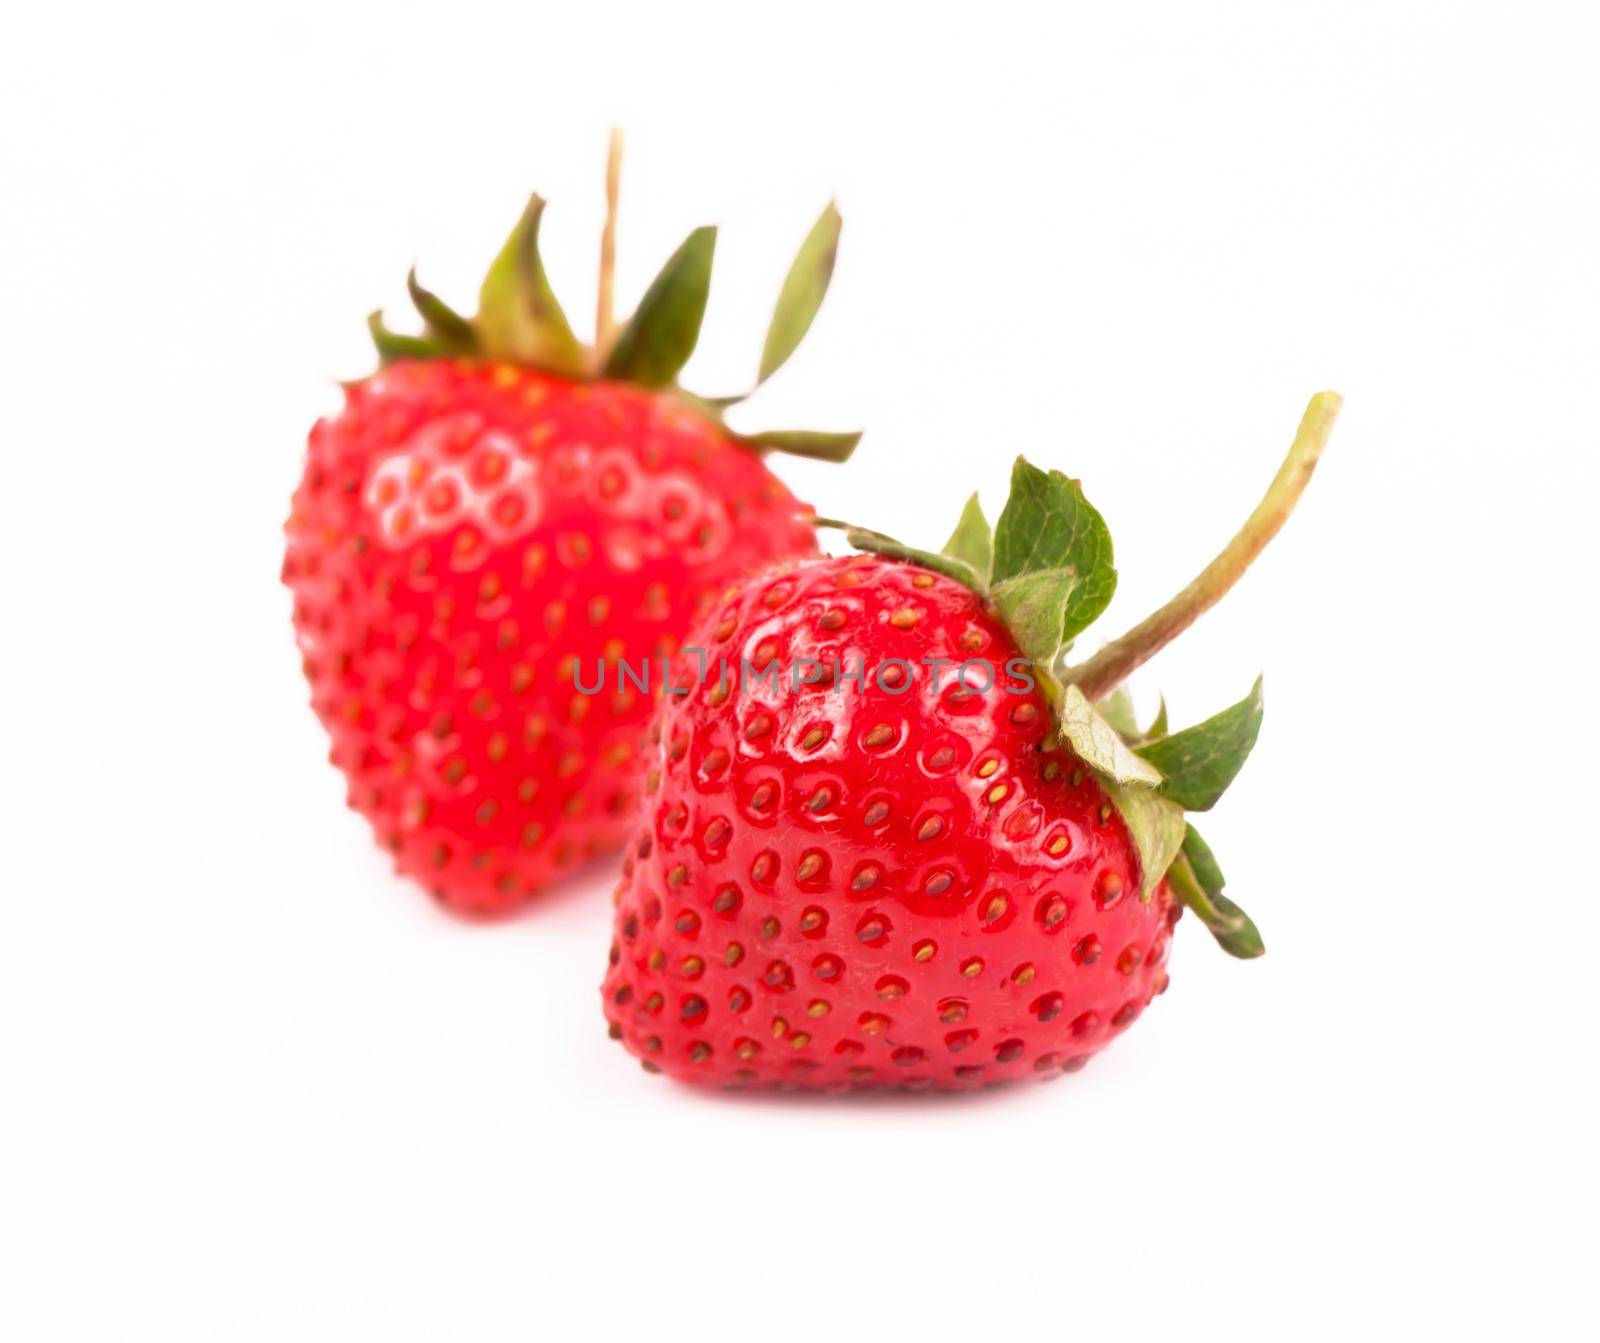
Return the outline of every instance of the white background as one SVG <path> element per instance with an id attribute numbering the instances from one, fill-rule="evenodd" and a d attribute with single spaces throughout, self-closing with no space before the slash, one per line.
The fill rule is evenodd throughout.
<path id="1" fill-rule="evenodd" d="M 30 5 L 0 20 L 0 537 L 4 607 L 0 981 L 0 1335 L 17 1340 L 481 1341 L 615 1337 L 1277 1338 L 1578 1336 L 1593 1328 L 1595 806 L 1593 632 L 1600 342 L 1600 27 L 1589 5 L 1335 4 L 877 5 Z M 461 304 L 531 187 L 548 195 L 547 261 L 571 312 L 589 313 L 604 135 L 613 119 L 628 129 L 620 289 L 631 300 L 688 227 L 720 221 L 719 278 L 690 386 L 727 391 L 750 376 L 782 269 L 830 193 L 847 219 L 834 291 L 806 347 L 742 422 L 868 428 L 853 466 L 779 468 L 818 509 L 937 544 L 974 485 L 996 506 L 1016 451 L 1079 475 L 1115 531 L 1122 584 L 1102 634 L 1130 624 L 1192 574 L 1255 503 L 1313 390 L 1342 390 L 1348 410 L 1298 516 L 1228 602 L 1136 678 L 1146 709 L 1161 688 L 1185 722 L 1234 700 L 1265 668 L 1269 711 L 1256 756 L 1206 829 L 1270 954 L 1234 964 L 1187 920 L 1166 999 L 1078 1078 L 970 1100 L 756 1101 L 700 1096 L 646 1076 L 605 1037 L 597 995 L 609 929 L 608 880 L 557 892 L 508 927 L 461 927 L 391 875 L 344 799 L 300 680 L 278 573 L 282 522 L 309 426 L 368 365 L 364 313 L 402 302 L 406 266 Z"/>

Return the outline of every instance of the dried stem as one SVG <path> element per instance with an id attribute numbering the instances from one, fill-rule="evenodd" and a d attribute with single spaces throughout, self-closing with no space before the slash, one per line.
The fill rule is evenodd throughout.
<path id="1" fill-rule="evenodd" d="M 596 369 L 602 366 L 615 338 L 614 293 L 616 226 L 623 144 L 621 129 L 615 127 L 610 131 L 605 182 L 606 214 L 601 240 L 593 357 Z"/>

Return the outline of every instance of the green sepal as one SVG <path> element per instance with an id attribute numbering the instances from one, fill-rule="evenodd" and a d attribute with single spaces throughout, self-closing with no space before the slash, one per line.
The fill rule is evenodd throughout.
<path id="1" fill-rule="evenodd" d="M 1186 827 L 1183 810 L 1148 787 L 1137 785 L 1123 785 L 1102 776 L 1101 783 L 1125 823 L 1140 859 L 1141 871 L 1141 900 L 1149 901 L 1162 880 L 1167 876 L 1182 848 Z"/>
<path id="2" fill-rule="evenodd" d="M 910 562 L 934 571 L 981 592 L 976 576 L 969 566 L 959 560 L 947 556 L 910 547 L 881 533 L 856 527 L 851 524 L 834 519 L 818 517 L 812 523 L 817 527 L 845 531 L 847 543 L 856 549 Z"/>
<path id="3" fill-rule="evenodd" d="M 981 584 L 987 586 L 990 581 L 993 567 L 993 541 L 991 528 L 982 511 L 979 495 L 975 492 L 967 501 L 954 531 L 942 549 L 943 554 L 964 563 L 975 572 Z"/>
<path id="4" fill-rule="evenodd" d="M 1253 959 L 1265 954 L 1264 942 L 1258 929 L 1246 912 L 1218 891 L 1210 897 L 1219 917 L 1218 924 L 1206 924 L 1224 951 L 1239 959 Z"/>
<path id="5" fill-rule="evenodd" d="M 1212 850 L 1192 824 L 1187 824 L 1183 847 L 1183 852 L 1202 887 L 1208 895 L 1214 896 L 1221 893 L 1226 883 L 1226 879 Z"/>
<path id="6" fill-rule="evenodd" d="M 1145 743 L 1137 748 L 1138 754 L 1157 768 L 1163 777 L 1162 794 L 1191 812 L 1210 810 L 1236 776 L 1257 740 L 1263 714 L 1262 681 L 1259 677 L 1245 699 L 1189 729 Z"/>
<path id="7" fill-rule="evenodd" d="M 842 463 L 850 457 L 862 436 L 860 432 L 829 432 L 798 430 L 779 430 L 731 435 L 737 442 L 758 452 L 775 451 L 795 456 Z"/>
<path id="8" fill-rule="evenodd" d="M 835 265 L 842 221 L 835 204 L 830 201 L 802 244 L 784 280 L 765 339 L 757 382 L 762 384 L 785 363 L 799 345 L 811 326 L 827 292 Z"/>
<path id="9" fill-rule="evenodd" d="M 1071 597 L 1078 585 L 1077 575 L 1069 568 L 1031 570 L 991 585 L 990 596 L 1021 650 L 1041 671 L 1050 672 L 1061 645 L 1061 632 Z"/>
<path id="10" fill-rule="evenodd" d="M 708 297 L 717 229 L 707 225 L 692 231 L 663 267 L 646 292 L 632 318 L 622 330 L 606 361 L 604 376 L 629 381 L 651 389 L 670 385 L 696 347 Z"/>
<path id="11" fill-rule="evenodd" d="M 1134 740 L 1140 736 L 1132 697 L 1125 684 L 1119 684 L 1108 694 L 1095 702 L 1095 708 L 1123 739 Z"/>
<path id="12" fill-rule="evenodd" d="M 545 202 L 538 194 L 532 196 L 519 221 L 489 269 L 480 290 L 476 328 L 482 349 L 492 357 L 532 365 L 553 373 L 575 376 L 582 370 L 582 350 L 548 282 L 538 248 L 538 233 Z"/>
<path id="13" fill-rule="evenodd" d="M 994 529 L 992 580 L 996 586 L 1023 574 L 1044 570 L 1070 570 L 1076 581 L 1066 599 L 1057 646 L 1068 642 L 1091 623 L 1108 605 L 1116 585 L 1111 536 L 1103 518 L 1086 499 L 1079 484 L 1057 471 L 1041 471 L 1019 456 L 1013 467 L 1010 495 Z M 1048 666 L 1052 658 L 1038 659 Z"/>
<path id="14" fill-rule="evenodd" d="M 1248 915 L 1223 894 L 1224 877 L 1209 847 L 1192 826 L 1186 826 L 1181 853 L 1171 866 L 1167 879 L 1178 899 L 1196 915 L 1226 952 L 1242 960 L 1264 955 L 1264 943 L 1258 930 Z"/>
<path id="15" fill-rule="evenodd" d="M 1057 712 L 1062 736 L 1081 759 L 1109 782 L 1152 789 L 1163 783 L 1160 772 L 1131 750 L 1118 732 L 1075 685 L 1067 685 L 1061 697 Z"/>
<path id="16" fill-rule="evenodd" d="M 734 441 L 757 453 L 776 452 L 837 463 L 851 457 L 861 433 L 778 429 L 742 435 L 726 425 L 725 412 L 751 394 L 707 397 L 676 386 L 676 377 L 695 349 L 706 309 L 717 229 L 709 227 L 694 229 L 664 265 L 614 342 L 597 337 L 608 348 L 592 350 L 577 339 L 548 281 L 538 245 L 545 200 L 534 193 L 490 265 L 479 290 L 479 311 L 470 319 L 420 283 L 414 267 L 407 274 L 407 291 L 423 322 L 420 334 L 393 332 L 376 312 L 367 321 L 382 367 L 399 360 L 470 358 L 515 364 L 573 380 L 617 379 L 667 393 L 676 404 L 709 420 Z M 830 203 L 811 229 L 784 281 L 768 332 L 760 374 L 763 381 L 793 353 L 815 319 L 831 279 L 841 226 L 837 209 Z"/>
<path id="17" fill-rule="evenodd" d="M 1160 699 L 1157 713 L 1149 727 L 1141 729 L 1138 725 L 1135 707 L 1126 683 L 1122 683 L 1095 702 L 1095 707 L 1126 741 L 1135 746 L 1167 734 L 1167 708 L 1164 696 Z"/>
<path id="18" fill-rule="evenodd" d="M 434 338 L 403 335 L 389 330 L 384 324 L 381 311 L 375 311 L 369 314 L 367 321 L 368 329 L 382 365 L 404 359 L 435 359 L 450 353 Z"/>
<path id="19" fill-rule="evenodd" d="M 407 288 L 413 303 L 424 322 L 425 329 L 429 336 L 460 353 L 471 353 L 478 348 L 478 336 L 471 323 L 436 295 L 422 286 L 417 279 L 414 266 L 407 275 Z"/>

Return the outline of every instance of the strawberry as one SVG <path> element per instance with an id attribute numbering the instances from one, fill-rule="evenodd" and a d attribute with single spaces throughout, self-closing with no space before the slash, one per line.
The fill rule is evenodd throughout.
<path id="1" fill-rule="evenodd" d="M 761 460 L 772 449 L 842 460 L 858 436 L 794 432 L 736 436 L 722 422 L 722 409 L 741 398 L 707 401 L 680 390 L 674 379 L 698 340 L 716 231 L 697 228 L 670 260 L 620 331 L 609 319 L 617 159 L 614 141 L 595 349 L 580 347 L 548 285 L 537 248 L 543 202 L 535 196 L 484 282 L 477 317 L 466 320 L 410 278 L 425 334 L 398 336 L 372 317 L 381 371 L 347 387 L 343 411 L 315 426 L 290 518 L 283 576 L 294 596 L 294 620 L 315 710 L 332 736 L 332 760 L 348 776 L 350 804 L 365 815 L 398 864 L 454 912 L 482 917 L 510 911 L 566 869 L 622 843 L 632 820 L 651 696 L 633 682 L 588 695 L 576 677 L 585 664 L 638 665 L 671 654 L 685 629 L 739 573 L 785 556 L 816 554 L 815 535 L 798 502 Z M 759 386 L 797 346 L 821 303 L 831 273 L 840 217 L 830 204 L 808 238 L 782 290 L 760 368 Z"/>
<path id="2" fill-rule="evenodd" d="M 1222 595 L 1288 515 L 1330 432 L 1339 401 L 1325 393 L 1313 399 L 1280 476 L 1234 542 L 1174 602 L 1082 664 L 1068 667 L 1063 652 L 1109 602 L 1115 582 L 1109 533 L 1075 482 L 1017 460 L 1009 499 L 992 532 L 974 496 L 942 553 L 917 552 L 877 533 L 851 530 L 856 556 L 791 560 L 744 579 L 687 637 L 672 691 L 657 713 L 642 819 L 626 855 L 602 1004 L 612 1032 L 648 1069 L 693 1082 L 738 1086 L 966 1088 L 1077 1070 L 1165 991 L 1173 927 L 1186 907 L 1236 956 L 1262 953 L 1256 925 L 1222 894 L 1222 872 L 1185 813 L 1213 806 L 1251 749 L 1261 722 L 1261 682 L 1239 703 L 1185 732 L 1134 724 L 1122 679 Z"/>

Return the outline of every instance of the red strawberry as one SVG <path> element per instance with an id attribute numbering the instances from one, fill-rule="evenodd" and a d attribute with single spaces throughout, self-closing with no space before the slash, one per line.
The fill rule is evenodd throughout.
<path id="1" fill-rule="evenodd" d="M 1064 669 L 1058 654 L 1107 604 L 1115 579 L 1106 527 L 1074 482 L 1018 461 L 1009 502 L 992 535 L 974 499 L 942 554 L 918 553 L 874 533 L 851 532 L 852 543 L 875 554 L 791 561 L 746 579 L 687 639 L 678 684 L 653 725 L 654 757 L 641 824 L 626 858 L 603 1002 L 612 1033 L 651 1070 L 718 1085 L 967 1087 L 1076 1070 L 1164 991 L 1172 925 L 1187 905 L 1236 956 L 1261 954 L 1255 926 L 1221 894 L 1222 875 L 1183 811 L 1208 809 L 1243 763 L 1260 724 L 1260 690 L 1192 730 L 1168 734 L 1164 719 L 1143 734 L 1130 722 L 1120 680 L 1218 598 L 1286 517 L 1330 431 L 1338 398 L 1314 399 L 1283 472 L 1236 542 L 1173 604 L 1080 666 Z"/>
<path id="2" fill-rule="evenodd" d="M 553 298 L 537 254 L 540 202 L 536 197 L 485 280 L 477 317 L 468 322 L 411 281 L 427 334 L 402 338 L 371 322 L 385 368 L 348 388 L 343 412 L 316 425 L 290 519 L 284 572 L 315 709 L 333 737 L 332 759 L 348 775 L 351 799 L 399 865 L 457 913 L 502 914 L 579 861 L 619 845 L 631 823 L 652 696 L 614 674 L 621 660 L 637 669 L 674 651 L 684 630 L 738 574 L 783 556 L 815 554 L 814 534 L 797 501 L 760 460 L 772 448 L 843 458 L 857 436 L 787 433 L 737 437 L 720 423 L 721 406 L 679 391 L 673 380 L 695 344 L 707 294 L 714 230 L 696 230 L 668 263 L 629 323 L 613 335 L 607 315 L 611 226 L 605 239 L 599 350 L 581 349 Z M 830 205 L 807 241 L 781 295 L 760 373 L 763 381 L 796 346 L 820 304 L 831 270 L 839 217 Z M 589 694 L 598 662 L 614 671 L 603 694 Z"/>

